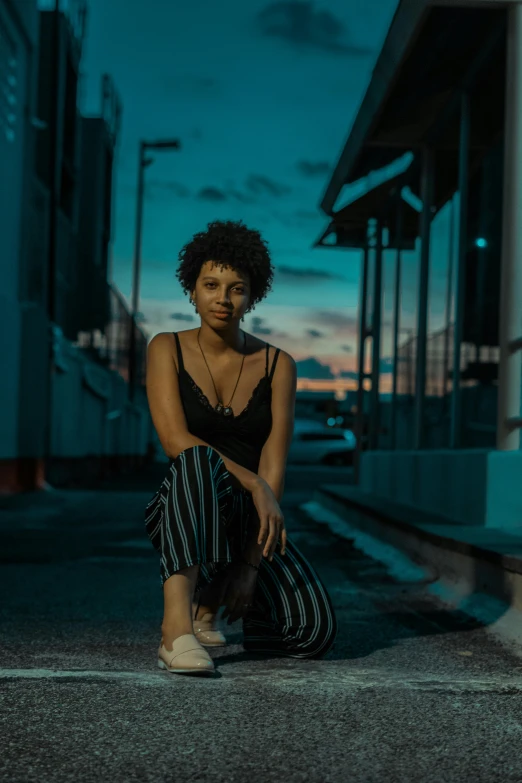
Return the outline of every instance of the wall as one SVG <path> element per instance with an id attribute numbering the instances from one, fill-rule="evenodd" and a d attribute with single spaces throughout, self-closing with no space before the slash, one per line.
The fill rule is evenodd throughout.
<path id="1" fill-rule="evenodd" d="M 360 484 L 362 491 L 381 498 L 418 509 L 420 514 L 424 512 L 440 515 L 455 523 L 505 529 L 519 528 L 522 522 L 522 495 L 519 491 L 520 476 L 522 472 L 522 451 L 503 452 L 485 449 L 412 451 L 375 451 L 362 454 Z"/>
<path id="2" fill-rule="evenodd" d="M 53 337 L 52 420 L 50 482 L 61 483 L 77 476 L 89 461 L 94 473 L 98 476 L 101 462 L 128 456 L 146 456 L 152 436 L 152 424 L 145 395 L 141 389 L 134 404 L 128 401 L 128 386 L 118 373 L 88 360 L 82 352 L 63 337 L 59 329 L 55 327 Z"/>
<path id="3" fill-rule="evenodd" d="M 0 0 L 0 34 L 4 42 L 3 55 L 0 64 L 0 90 L 7 93 L 11 101 L 9 119 L 0 118 L 0 168 L 3 185 L 0 189 L 0 234 L 2 238 L 0 290 L 0 348 L 2 379 L 0 402 L 0 457 L 9 457 L 18 454 L 18 400 L 20 384 L 20 366 L 23 319 L 19 298 L 22 229 L 24 225 L 24 208 L 33 160 L 32 154 L 34 130 L 31 124 L 35 99 L 38 20 L 36 2 L 25 2 L 21 8 L 8 0 Z"/>

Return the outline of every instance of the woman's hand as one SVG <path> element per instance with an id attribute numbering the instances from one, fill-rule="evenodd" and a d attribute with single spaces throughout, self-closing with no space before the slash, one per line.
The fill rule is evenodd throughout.
<path id="1" fill-rule="evenodd" d="M 228 625 L 243 617 L 247 612 L 252 602 L 257 580 L 257 571 L 251 566 L 240 561 L 230 568 L 230 575 L 227 581 L 222 599 L 222 604 L 225 607 L 221 616 L 223 620 L 228 617 Z"/>
<path id="2" fill-rule="evenodd" d="M 280 537 L 281 537 L 281 554 L 285 555 L 287 540 L 283 514 L 272 490 L 266 481 L 260 479 L 252 491 L 253 501 L 259 517 L 260 527 L 257 543 L 264 546 L 263 555 L 271 561 Z"/>

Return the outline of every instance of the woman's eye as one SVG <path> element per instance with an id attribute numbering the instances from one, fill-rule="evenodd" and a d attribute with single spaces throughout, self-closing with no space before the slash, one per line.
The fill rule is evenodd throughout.
<path id="1" fill-rule="evenodd" d="M 239 293 L 244 295 L 245 291 L 244 289 L 237 289 L 238 288 L 234 289 Z M 206 286 L 204 287 L 213 287 L 216 285 L 212 283 L 208 283 L 204 285 Z"/>

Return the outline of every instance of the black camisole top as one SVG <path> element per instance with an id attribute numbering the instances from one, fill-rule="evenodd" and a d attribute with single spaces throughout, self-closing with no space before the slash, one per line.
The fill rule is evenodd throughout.
<path id="1" fill-rule="evenodd" d="M 266 360 L 265 375 L 261 377 L 244 409 L 237 415 L 225 416 L 217 412 L 208 399 L 184 367 L 182 352 L 178 334 L 174 332 L 177 347 L 178 365 L 178 378 L 180 394 L 189 432 L 195 436 L 200 438 L 227 457 L 257 474 L 262 448 L 270 433 L 272 425 L 271 402 L 271 383 L 280 349 L 276 349 L 270 372 L 268 374 L 269 344 L 266 342 Z"/>

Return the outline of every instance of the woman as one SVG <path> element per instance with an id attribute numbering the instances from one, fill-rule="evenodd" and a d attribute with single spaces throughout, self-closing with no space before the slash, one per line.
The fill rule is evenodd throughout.
<path id="1" fill-rule="evenodd" d="M 215 620 L 221 606 L 229 623 L 243 618 L 244 650 L 302 658 L 323 656 L 332 646 L 338 627 L 328 593 L 313 569 L 287 536 L 280 507 L 287 455 L 293 431 L 297 369 L 291 355 L 241 330 L 240 322 L 271 289 L 273 271 L 267 246 L 258 231 L 247 228 L 242 222 L 215 221 L 180 250 L 177 277 L 202 320 L 199 327 L 175 333 L 160 333 L 150 341 L 147 353 L 147 394 L 152 420 L 166 455 L 170 458 L 167 475 L 146 508 L 146 530 L 160 557 L 160 580 L 165 598 L 158 666 L 174 673 L 212 674 L 215 666 L 205 647 L 226 645 L 226 638 L 216 629 Z"/>

